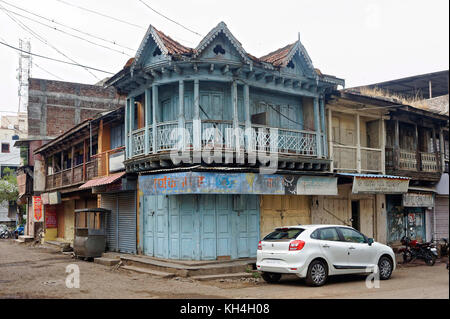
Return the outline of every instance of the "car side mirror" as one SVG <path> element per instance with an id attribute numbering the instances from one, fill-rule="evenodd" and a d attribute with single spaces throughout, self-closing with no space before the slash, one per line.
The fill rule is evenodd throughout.
<path id="1" fill-rule="evenodd" d="M 373 238 L 369 238 L 368 241 L 368 245 L 370 246 L 374 243 L 374 239 Z"/>

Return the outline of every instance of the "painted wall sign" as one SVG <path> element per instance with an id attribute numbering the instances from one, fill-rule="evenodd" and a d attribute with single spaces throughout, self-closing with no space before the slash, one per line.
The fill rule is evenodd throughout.
<path id="1" fill-rule="evenodd" d="M 402 203 L 404 207 L 433 207 L 434 205 L 434 199 L 432 194 L 420 193 L 405 193 L 407 194 L 403 194 Z"/>
<path id="2" fill-rule="evenodd" d="M 150 175 L 144 175 L 139 177 L 139 185 L 144 195 L 196 194 L 255 194 L 278 195 L 290 194 L 297 195 L 337 195 L 337 178 L 333 177 L 300 176 L 292 175 L 269 175 L 250 173 L 221 173 L 199 172 L 184 172 L 182 173 L 174 173 Z"/>
<path id="3" fill-rule="evenodd" d="M 378 193 L 383 194 L 400 194 L 407 193 L 409 185 L 409 179 L 384 178 L 378 177 L 363 177 L 355 176 L 354 178 L 352 191 L 354 194 L 367 193 L 374 194 Z"/>
<path id="4" fill-rule="evenodd" d="M 33 196 L 33 216 L 34 222 L 42 222 L 43 220 L 43 216 L 42 203 L 41 196 Z"/>
<path id="5" fill-rule="evenodd" d="M 50 205 L 45 205 L 45 227 L 48 228 L 57 228 L 57 219 L 56 206 Z"/>

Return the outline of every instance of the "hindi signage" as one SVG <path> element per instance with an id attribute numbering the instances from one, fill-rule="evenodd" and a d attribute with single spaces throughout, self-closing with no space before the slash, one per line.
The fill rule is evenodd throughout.
<path id="1" fill-rule="evenodd" d="M 33 201 L 33 218 L 34 222 L 42 222 L 43 220 L 43 214 L 42 205 L 41 196 L 34 196 L 32 197 Z"/>
<path id="2" fill-rule="evenodd" d="M 434 205 L 434 201 L 433 194 L 429 193 L 407 193 L 402 195 L 403 199 L 402 203 L 404 207 L 433 207 Z"/>
<path id="3" fill-rule="evenodd" d="M 405 179 L 384 177 L 367 177 L 355 176 L 354 178 L 352 192 L 355 194 L 367 193 L 372 194 L 402 194 L 408 192 L 409 183 L 409 179 Z"/>
<path id="4" fill-rule="evenodd" d="M 57 215 L 56 208 L 58 207 L 51 205 L 46 205 L 45 208 L 45 227 L 48 228 L 57 228 Z"/>
<path id="5" fill-rule="evenodd" d="M 246 173 L 222 173 L 200 172 L 185 172 L 181 173 L 174 173 L 150 175 L 144 175 L 139 177 L 139 182 L 140 188 L 145 195 L 195 194 L 257 194 L 280 195 L 290 194 L 297 195 L 337 195 L 337 178 L 333 177 L 321 177 L 311 176 L 264 174 Z"/>

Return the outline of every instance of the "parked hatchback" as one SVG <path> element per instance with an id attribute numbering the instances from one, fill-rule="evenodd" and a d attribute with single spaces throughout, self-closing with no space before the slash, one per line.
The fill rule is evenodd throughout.
<path id="1" fill-rule="evenodd" d="M 259 242 L 257 254 L 257 269 L 262 272 L 262 276 L 265 281 L 272 283 L 279 281 L 283 274 L 295 274 L 301 278 L 305 278 L 308 285 L 315 286 L 322 286 L 330 275 L 365 273 L 376 265 L 378 266 L 378 273 L 381 280 L 389 279 L 396 266 L 394 252 L 390 247 L 374 241 L 353 228 L 340 225 L 299 225 L 280 228 L 276 229 Z"/>

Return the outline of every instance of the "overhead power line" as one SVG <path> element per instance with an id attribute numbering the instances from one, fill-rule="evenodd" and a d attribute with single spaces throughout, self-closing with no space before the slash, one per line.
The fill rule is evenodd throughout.
<path id="1" fill-rule="evenodd" d="M 110 16 L 96 11 L 86 8 L 76 5 L 70 3 L 62 0 L 55 0 L 62 3 L 79 9 L 98 15 L 117 21 L 125 24 L 145 30 L 146 28 L 142 26 L 126 21 L 121 19 Z"/>
<path id="2" fill-rule="evenodd" d="M 15 12 L 7 9 L 4 9 L 7 11 L 13 14 L 24 18 L 47 27 L 48 28 L 58 31 L 70 36 L 100 47 L 119 53 L 131 57 L 131 56 L 126 53 L 122 51 L 117 50 L 101 44 L 96 43 L 82 37 L 75 35 L 72 34 L 65 31 L 49 25 L 41 22 L 34 19 Z"/>
<path id="3" fill-rule="evenodd" d="M 4 2 L 3 3 L 32 15 L 53 23 L 72 30 L 90 37 L 106 42 L 110 43 L 114 45 L 128 50 L 135 51 L 135 50 L 119 43 L 113 40 L 109 40 L 81 30 L 64 24 L 57 21 L 32 12 L 30 11 L 9 3 L 3 0 L 0 0 L 0 2 Z"/>
<path id="4" fill-rule="evenodd" d="M 170 21 L 185 29 L 186 30 L 191 32 L 201 37 L 203 37 L 202 35 L 195 31 L 194 31 L 191 29 L 166 16 L 154 9 L 145 2 L 142 0 L 137 0 L 139 1 L 143 4 L 148 8 L 157 14 Z"/>
<path id="5" fill-rule="evenodd" d="M 44 38 L 28 27 L 22 22 L 19 19 L 15 18 L 8 13 L 4 7 L 0 5 L 0 9 L 12 20 L 24 30 L 40 41 L 53 49 L 61 55 L 63 56 L 74 63 L 80 65 L 78 62 L 68 56 L 57 48 L 51 44 Z M 100 80 L 96 75 L 89 70 L 89 69 L 86 68 L 84 69 L 98 80 Z"/>
<path id="6" fill-rule="evenodd" d="M 51 75 L 60 80 L 64 81 L 64 79 L 54 74 L 40 66 L 34 62 L 33 64 L 38 68 L 47 73 L 50 75 Z"/>
<path id="7" fill-rule="evenodd" d="M 96 71 L 105 73 L 110 74 L 114 74 L 113 72 L 105 71 L 97 68 L 91 67 L 88 66 L 70 62 L 56 59 L 38 54 L 30 52 L 25 51 L 11 45 L 7 43 L 0 41 L 0 45 L 1 44 L 5 46 L 21 52 L 27 53 L 34 56 L 49 60 L 56 62 L 62 63 L 75 66 L 82 67 L 86 69 L 90 69 Z"/>

